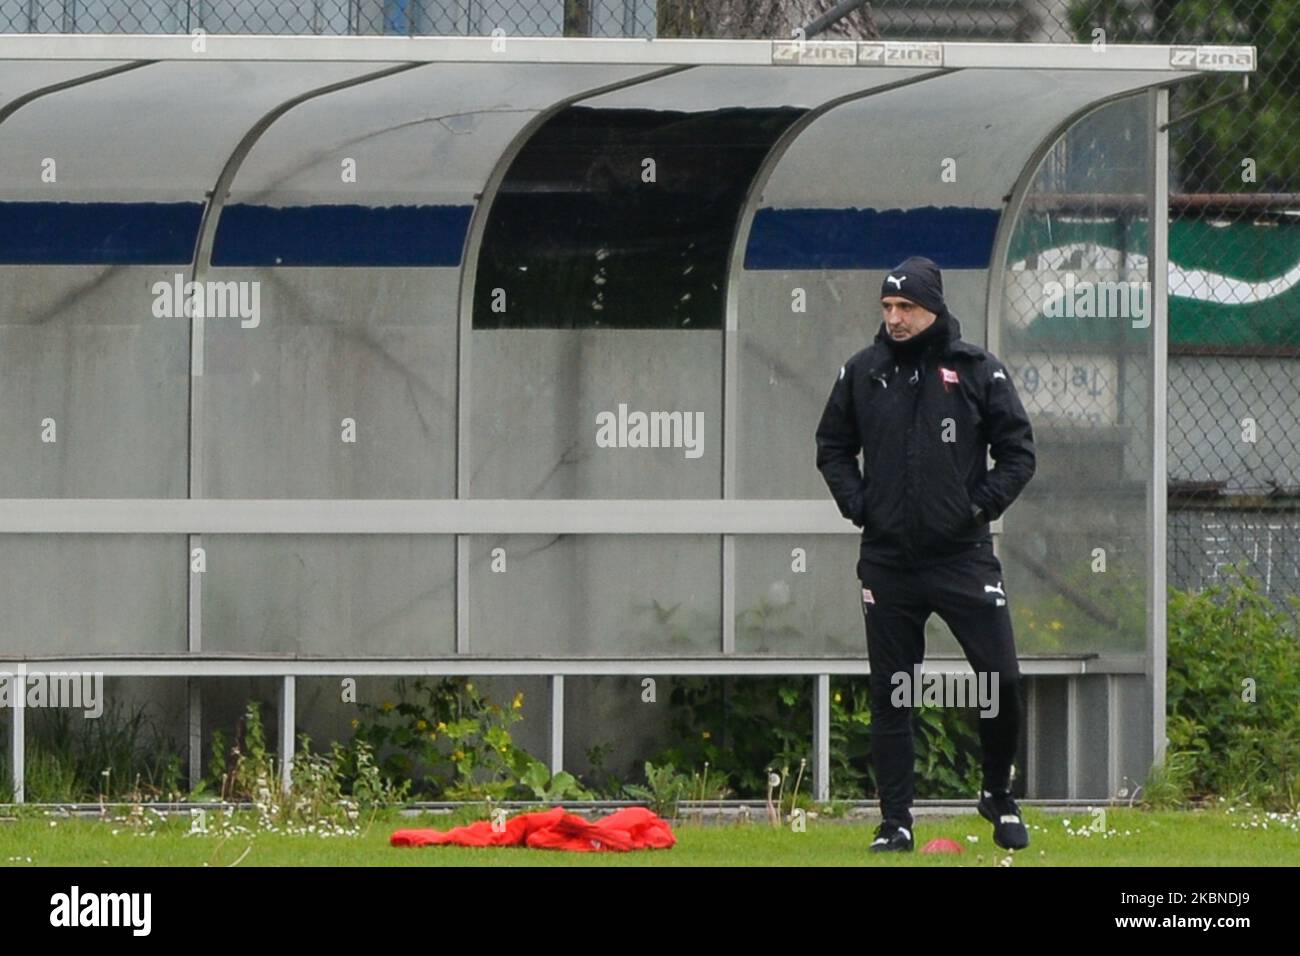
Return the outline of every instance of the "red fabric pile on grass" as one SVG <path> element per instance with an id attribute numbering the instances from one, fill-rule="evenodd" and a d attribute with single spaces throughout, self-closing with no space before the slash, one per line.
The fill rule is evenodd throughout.
<path id="1" fill-rule="evenodd" d="M 670 848 L 676 841 L 668 823 L 646 808 L 634 807 L 622 809 L 597 821 L 589 821 L 558 807 L 548 811 L 520 814 L 508 820 L 503 830 L 493 831 L 491 821 L 481 821 L 444 832 L 432 829 L 407 829 L 394 832 L 389 840 L 392 846 L 454 845 L 480 847 L 495 846 L 517 846 L 587 852 L 620 851 Z"/>

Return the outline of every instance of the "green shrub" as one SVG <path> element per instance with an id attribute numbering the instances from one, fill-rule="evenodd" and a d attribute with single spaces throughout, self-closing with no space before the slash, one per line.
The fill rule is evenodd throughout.
<path id="1" fill-rule="evenodd" d="M 623 788 L 628 796 L 646 803 L 653 812 L 662 817 L 674 819 L 678 816 L 678 805 L 681 800 L 687 798 L 690 790 L 691 778 L 684 774 L 678 773 L 671 763 L 657 768 L 652 762 L 647 761 L 644 766 L 646 785 L 628 784 Z"/>
<path id="2" fill-rule="evenodd" d="M 293 830 L 315 829 L 354 832 L 361 812 L 399 805 L 405 802 L 410 784 L 394 785 L 382 778 L 368 743 L 361 742 L 350 748 L 332 742 L 328 752 L 313 752 L 310 736 L 300 733 L 290 769 L 290 788 L 285 791 L 281 772 L 283 765 L 278 756 L 267 749 L 260 702 L 250 702 L 227 752 L 224 733 L 214 732 L 210 785 L 224 802 L 251 802 L 263 829 L 287 827 Z"/>
<path id="3" fill-rule="evenodd" d="M 398 681 L 395 701 L 358 705 L 362 716 L 353 722 L 356 731 L 352 746 L 365 745 L 379 758 L 379 775 L 393 787 L 409 781 L 414 791 L 429 799 L 499 801 L 509 799 L 532 799 L 541 802 L 557 802 L 567 799 L 588 799 L 592 796 L 570 773 L 551 774 L 548 766 L 514 744 L 509 728 L 522 718 L 523 694 L 518 694 L 508 707 L 496 704 L 476 690 L 472 681 L 462 677 L 445 677 L 434 681 L 420 677 L 412 682 Z"/>
<path id="4" fill-rule="evenodd" d="M 59 708 L 28 710 L 25 747 L 25 800 L 36 803 L 62 803 L 128 800 L 138 802 L 176 799 L 184 795 L 181 757 L 143 704 L 128 710 L 115 701 L 97 719 L 81 718 L 75 711 Z M 7 758 L 0 762 L 0 802 L 11 801 L 10 766 Z"/>
<path id="5" fill-rule="evenodd" d="M 1167 727 L 1169 753 L 1184 754 L 1185 767 L 1163 768 L 1156 777 L 1163 787 L 1171 776 L 1180 781 L 1188 799 L 1221 796 L 1272 808 L 1294 809 L 1300 806 L 1300 635 L 1296 634 L 1300 600 L 1289 597 L 1290 614 L 1264 596 L 1259 582 L 1241 566 L 1232 566 L 1228 582 L 1191 593 L 1171 589 L 1168 610 Z"/>

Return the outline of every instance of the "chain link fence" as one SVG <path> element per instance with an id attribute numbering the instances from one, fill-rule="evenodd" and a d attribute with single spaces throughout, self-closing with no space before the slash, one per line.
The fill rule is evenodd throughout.
<path id="1" fill-rule="evenodd" d="M 1072 2 L 1058 38 L 1089 42 L 1100 29 L 1108 42 L 1249 43 L 1258 47 L 1259 66 L 1245 91 L 1240 76 L 1206 79 L 1177 86 L 1171 98 L 1168 446 L 1169 502 L 1169 579 L 1173 586 L 1199 588 L 1222 579 L 1227 565 L 1242 562 L 1275 600 L 1300 591 L 1300 7 L 1252 0 L 1145 3 Z"/>
<path id="2" fill-rule="evenodd" d="M 821 37 L 1055 42 L 1196 44 L 1249 43 L 1258 48 L 1258 67 L 1246 90 L 1233 74 L 1181 84 L 1171 98 L 1168 448 L 1170 583 L 1196 589 L 1219 580 L 1226 565 L 1243 561 L 1275 598 L 1300 591 L 1300 5 L 1251 0 L 913 0 L 864 5 L 829 27 Z M 485 35 L 499 29 L 516 36 L 623 36 L 778 37 L 832 9 L 832 0 L 510 0 L 463 2 L 431 0 L 211 0 L 207 2 L 127 2 L 123 0 L 0 0 L 0 30 L 12 33 L 137 33 Z M 1044 270 L 1102 282 L 1146 281 L 1145 223 L 1133 203 L 1146 186 L 1126 174 L 1133 156 L 1097 157 L 1063 143 L 1048 157 L 1026 213 L 1050 240 L 1022 250 L 1021 271 L 1041 278 Z M 1083 351 L 1058 367 L 1049 352 L 1010 342 L 1005 347 L 1021 349 L 1021 389 L 1056 375 L 1076 390 L 1057 411 L 1062 419 L 1097 417 L 1123 427 L 1124 389 L 1134 384 L 1123 342 Z M 1008 272 L 1006 312 L 1023 312 L 1030 303 L 1023 279 Z"/>
<path id="3" fill-rule="evenodd" d="M 159 34 L 180 33 L 302 35 L 489 35 L 497 28 L 512 36 L 656 36 L 655 3 L 642 0 L 595 0 L 591 2 L 545 2 L 541 0 L 271 0 L 143 0 L 0 0 L 0 33 L 104 33 Z"/>

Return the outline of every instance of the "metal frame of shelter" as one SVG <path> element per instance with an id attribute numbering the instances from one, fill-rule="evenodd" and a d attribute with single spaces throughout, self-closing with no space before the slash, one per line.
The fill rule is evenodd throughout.
<path id="1" fill-rule="evenodd" d="M 0 35 L 0 72 L 22 61 L 78 61 L 86 70 L 0 103 L 0 124 L 43 96 L 156 62 L 260 61 L 364 64 L 364 73 L 299 93 L 267 112 L 239 138 L 208 198 L 191 278 L 205 270 L 220 209 L 241 162 L 282 115 L 314 97 L 430 63 L 627 64 L 661 70 L 566 98 L 555 109 L 589 96 L 696 67 L 785 68 L 815 66 L 826 71 L 872 71 L 878 82 L 859 93 L 827 99 L 783 135 L 766 159 L 745 203 L 731 257 L 722 366 L 723 435 L 722 496 L 716 500 L 489 500 L 468 498 L 468 351 L 475 266 L 488 210 L 514 156 L 552 109 L 529 122 L 495 164 L 473 214 L 460 270 L 456 498 L 443 500 L 321 500 L 204 498 L 196 493 L 200 456 L 191 436 L 191 498 L 13 498 L 0 500 L 0 534 L 140 534 L 188 536 L 191 548 L 206 534 L 449 535 L 456 541 L 456 655 L 422 659 L 275 657 L 204 652 L 196 575 L 190 575 L 188 653 L 167 655 L 14 656 L 0 646 L 0 668 L 18 682 L 28 668 L 57 664 L 59 670 L 148 677 L 264 676 L 280 680 L 280 753 L 288 759 L 294 748 L 296 678 L 327 676 L 476 675 L 543 675 L 549 679 L 551 766 L 560 769 L 566 675 L 806 675 L 814 677 L 814 796 L 829 799 L 830 675 L 868 673 L 863 660 L 737 655 L 735 636 L 735 546 L 737 534 L 855 534 L 829 501 L 737 499 L 735 432 L 737 409 L 737 283 L 745 236 L 758 206 L 762 183 L 803 128 L 849 98 L 867 96 L 963 70 L 1110 71 L 1151 74 L 1136 86 L 1060 117 L 1057 127 L 1027 154 L 999 224 L 988 280 L 988 348 L 999 351 L 1003 261 L 1013 225 L 1041 160 L 1063 131 L 1105 101 L 1145 90 L 1154 121 L 1148 130 L 1153 356 L 1148 398 L 1152 472 L 1147 501 L 1148 581 L 1146 659 L 1098 656 L 1027 659 L 1022 667 L 1032 689 L 1036 675 L 1068 678 L 1071 735 L 1079 734 L 1080 676 L 1145 674 L 1151 691 L 1152 757 L 1162 758 L 1165 736 L 1165 483 L 1168 86 L 1201 73 L 1254 70 L 1254 48 L 823 41 L 571 39 L 526 38 Z M 468 536 L 493 533 L 591 535 L 721 535 L 722 641 L 715 657 L 493 658 L 469 653 Z M 14 800 L 24 800 L 24 711 L 21 693 L 15 695 L 9 738 Z M 1109 792 L 1115 793 L 1122 719 L 1111 693 Z M 190 770 L 200 760 L 197 684 L 191 681 Z M 1066 758 L 1069 794 L 1079 796 L 1078 740 L 1072 735 Z M 192 359 L 202 363 L 203 317 L 191 318 Z M 933 660 L 930 669 L 969 673 L 964 660 Z M 924 73 L 880 81 L 877 72 L 903 67 Z M 1031 701 L 1028 733 L 1032 753 L 1038 731 Z M 191 416 L 199 414 L 200 393 L 191 387 Z"/>

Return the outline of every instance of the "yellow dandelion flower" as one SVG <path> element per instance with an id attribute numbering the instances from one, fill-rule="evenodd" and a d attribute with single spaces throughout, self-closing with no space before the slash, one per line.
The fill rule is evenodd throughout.
<path id="1" fill-rule="evenodd" d="M 445 722 L 440 722 L 436 725 L 436 729 L 440 731 L 445 731 L 447 728 Z"/>
<path id="2" fill-rule="evenodd" d="M 512 709 L 521 709 L 523 704 L 524 696 L 522 692 L 516 693 L 516 695 L 512 703 Z"/>
<path id="3" fill-rule="evenodd" d="M 706 730 L 702 732 L 702 739 L 710 739 L 711 735 L 709 731 Z"/>
<path id="4" fill-rule="evenodd" d="M 394 708 L 394 704 L 390 701 L 385 701 L 382 705 L 382 710 L 385 712 L 391 712 Z"/>
<path id="5" fill-rule="evenodd" d="M 422 719 L 418 721 L 416 726 L 418 730 L 422 731 L 426 729 L 428 725 L 425 720 Z"/>
<path id="6" fill-rule="evenodd" d="M 840 703 L 842 698 L 840 692 L 836 692 L 834 695 L 834 703 Z"/>
<path id="7" fill-rule="evenodd" d="M 359 728 L 359 720 L 355 718 L 351 720 L 351 725 L 353 729 Z"/>
<path id="8" fill-rule="evenodd" d="M 1062 630 L 1064 626 L 1062 622 L 1055 619 L 1050 622 L 1049 626 L 1051 630 L 1056 631 Z"/>

